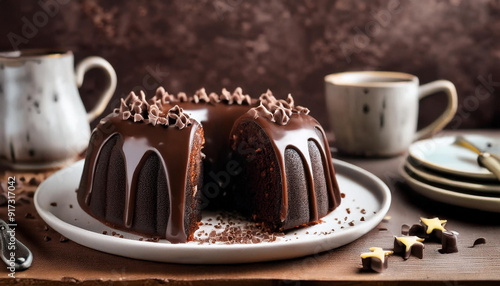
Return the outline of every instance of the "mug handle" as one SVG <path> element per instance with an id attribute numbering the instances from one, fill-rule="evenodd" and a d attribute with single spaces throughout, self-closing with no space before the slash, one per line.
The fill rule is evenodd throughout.
<path id="1" fill-rule="evenodd" d="M 76 82 L 79 88 L 82 86 L 84 78 L 85 73 L 89 70 L 95 68 L 100 68 L 106 71 L 108 76 L 108 83 L 105 90 L 100 97 L 95 107 L 87 113 L 87 118 L 88 122 L 90 122 L 103 113 L 107 105 L 111 99 L 116 89 L 117 83 L 117 78 L 116 73 L 112 66 L 109 62 L 104 59 L 100 57 L 93 56 L 86 58 L 80 62 L 77 66 L 75 70 Z"/>
<path id="2" fill-rule="evenodd" d="M 419 100 L 434 93 L 442 91 L 446 93 L 448 101 L 448 105 L 442 114 L 433 122 L 427 126 L 416 132 L 414 137 L 414 141 L 422 139 L 430 136 L 436 133 L 444 128 L 446 124 L 450 122 L 456 112 L 458 103 L 456 88 L 452 82 L 445 80 L 439 80 L 432 82 L 428 83 L 419 87 Z"/>

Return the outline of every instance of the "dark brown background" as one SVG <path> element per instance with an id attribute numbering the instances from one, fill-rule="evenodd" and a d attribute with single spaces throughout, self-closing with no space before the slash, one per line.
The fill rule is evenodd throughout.
<path id="1" fill-rule="evenodd" d="M 132 89 L 144 89 L 151 93 L 160 83 L 170 92 L 186 91 L 190 93 L 203 86 L 210 91 L 220 91 L 222 87 L 234 88 L 240 86 L 249 94 L 256 96 L 270 88 L 277 97 L 284 97 L 291 91 L 299 104 L 309 106 L 313 113 L 328 129 L 327 114 L 324 105 L 323 76 L 330 73 L 351 70 L 390 70 L 408 72 L 419 76 L 422 84 L 437 79 L 448 79 L 456 84 L 459 95 L 459 113 L 447 128 L 500 128 L 500 2 L 492 0 L 468 1 L 455 0 L 331 1 L 206 0 L 146 1 L 103 1 L 85 0 L 79 1 L 59 0 L 24 1 L 16 0 L 0 0 L 0 50 L 13 50 L 12 38 L 14 34 L 25 39 L 16 48 L 51 48 L 60 47 L 74 51 L 77 61 L 87 56 L 98 55 L 108 59 L 116 69 L 118 76 L 118 88 L 112 105 L 116 105 L 116 99 L 127 94 Z M 81 92 L 86 106 L 91 107 L 105 80 L 102 73 L 95 71 L 89 74 Z M 425 124 L 434 118 L 445 106 L 444 97 L 435 96 L 422 102 L 420 124 Z M 26 22 L 35 23 L 37 31 L 33 35 L 22 32 Z M 47 15 L 41 3 L 55 3 L 52 15 Z M 495 82 L 489 91 L 482 87 L 479 78 Z M 482 96 L 475 93 L 478 87 Z"/>

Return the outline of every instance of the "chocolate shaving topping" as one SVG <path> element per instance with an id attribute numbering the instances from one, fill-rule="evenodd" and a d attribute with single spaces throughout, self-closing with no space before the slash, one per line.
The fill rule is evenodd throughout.
<path id="1" fill-rule="evenodd" d="M 259 97 L 260 105 L 254 108 L 249 111 L 254 118 L 263 117 L 267 119 L 280 125 L 286 125 L 289 121 L 292 114 L 309 114 L 309 109 L 299 106 L 295 106 L 295 104 L 292 96 L 289 94 L 286 100 L 277 100 L 269 89 L 267 92 L 263 94 Z"/>
<path id="2" fill-rule="evenodd" d="M 168 110 L 164 110 L 164 106 L 163 103 L 170 102 L 173 96 L 169 95 L 163 88 L 158 88 L 155 96 L 148 101 L 146 101 L 144 92 L 140 91 L 140 97 L 133 92 L 132 91 L 125 100 L 121 99 L 121 104 L 119 109 L 114 111 L 124 120 L 128 120 L 132 118 L 134 122 L 143 122 L 147 124 L 169 126 L 174 126 L 180 129 L 182 129 L 192 124 L 192 120 L 187 113 L 184 113 L 183 109 L 176 105 Z M 178 94 L 177 98 L 179 102 L 185 100 L 182 94 Z"/>

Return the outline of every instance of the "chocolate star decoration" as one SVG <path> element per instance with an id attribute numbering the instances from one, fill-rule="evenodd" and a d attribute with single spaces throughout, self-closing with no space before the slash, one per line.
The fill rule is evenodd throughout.
<path id="1" fill-rule="evenodd" d="M 394 253 L 401 255 L 405 260 L 409 258 L 411 254 L 421 259 L 423 258 L 423 253 L 424 245 L 422 242 L 425 240 L 416 236 L 404 236 L 400 237 L 394 237 Z"/>
<path id="2" fill-rule="evenodd" d="M 420 217 L 421 222 L 425 228 L 426 234 L 429 238 L 434 238 L 441 242 L 442 233 L 447 230 L 444 227 L 447 221 L 448 220 L 441 220 L 437 217 L 429 219 Z"/>
<path id="3" fill-rule="evenodd" d="M 388 268 L 388 259 L 386 259 L 386 256 L 391 254 L 394 252 L 392 251 L 385 251 L 381 248 L 377 247 L 371 247 L 369 250 L 372 252 L 362 253 L 361 256 L 362 260 L 363 270 L 372 270 L 380 273 L 381 272 Z"/>

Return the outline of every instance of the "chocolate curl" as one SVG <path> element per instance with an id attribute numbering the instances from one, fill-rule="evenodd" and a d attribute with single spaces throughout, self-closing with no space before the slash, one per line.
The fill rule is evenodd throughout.
<path id="1" fill-rule="evenodd" d="M 120 114 L 122 114 L 122 120 L 126 120 L 131 117 L 131 113 L 129 108 L 126 103 L 126 101 L 122 98 L 121 99 L 120 109 L 119 107 L 118 112 Z"/>
<path id="2" fill-rule="evenodd" d="M 135 113 L 133 116 L 134 122 L 139 122 L 144 121 L 144 117 L 140 114 L 139 113 Z"/>
<path id="3" fill-rule="evenodd" d="M 216 93 L 212 92 L 208 97 L 209 98 L 208 102 L 212 104 L 218 103 L 220 100 L 219 101 L 219 97 Z"/>
<path id="4" fill-rule="evenodd" d="M 263 117 L 273 122 L 274 122 L 274 117 L 273 115 L 261 102 L 259 106 L 255 108 L 250 109 L 249 111 L 255 120 L 256 119 L 259 117 Z"/>
<path id="5" fill-rule="evenodd" d="M 148 123 L 153 124 L 151 125 L 156 126 L 158 119 L 160 115 L 160 110 L 158 106 L 156 105 L 150 105 L 148 116 Z"/>
<path id="6" fill-rule="evenodd" d="M 294 100 L 291 94 L 289 93 L 287 97 L 286 101 L 290 107 L 291 108 L 293 109 L 294 107 Z"/>
<path id="7" fill-rule="evenodd" d="M 276 100 L 276 99 L 273 95 L 271 91 L 269 89 L 259 97 L 259 100 L 264 102 L 264 104 L 269 103 L 275 102 Z"/>
<path id="8" fill-rule="evenodd" d="M 177 100 L 181 102 L 186 102 L 188 101 L 188 97 L 187 97 L 186 93 L 182 92 L 179 92 L 177 95 Z"/>
<path id="9" fill-rule="evenodd" d="M 157 100 L 161 100 L 161 105 L 163 105 L 167 103 L 174 102 L 178 101 L 174 95 L 168 93 L 163 87 L 159 87 L 156 92 L 155 98 L 156 96 L 157 98 Z"/>
<path id="10" fill-rule="evenodd" d="M 303 114 L 308 115 L 310 112 L 311 111 L 307 108 L 300 106 L 298 106 L 294 109 L 296 109 L 298 114 Z"/>
<path id="11" fill-rule="evenodd" d="M 281 98 L 278 102 L 280 106 L 287 109 L 291 109 L 291 107 L 287 101 L 282 99 Z"/>
<path id="12" fill-rule="evenodd" d="M 280 107 L 276 109 L 274 113 L 274 121 L 280 125 L 286 125 L 290 119 L 290 118 L 287 114 L 285 109 L 281 107 Z"/>
<path id="13" fill-rule="evenodd" d="M 157 120 L 157 124 L 161 125 L 168 126 L 168 119 L 164 117 L 159 117 Z"/>
<path id="14" fill-rule="evenodd" d="M 232 104 L 233 103 L 233 99 L 229 91 L 228 92 L 226 88 L 223 88 L 220 98 L 220 101 L 224 101 L 228 103 L 228 104 Z"/>
<path id="15" fill-rule="evenodd" d="M 245 95 L 244 94 L 243 99 L 241 104 L 250 105 L 251 103 L 251 97 L 249 95 Z"/>
<path id="16" fill-rule="evenodd" d="M 181 129 L 191 124 L 189 116 L 182 111 L 184 110 L 177 105 L 174 106 L 174 107 L 170 109 L 167 115 L 168 119 L 168 124 L 166 125 L 173 125 L 178 128 Z"/>
<path id="17" fill-rule="evenodd" d="M 122 114 L 122 120 L 126 120 L 130 118 L 132 115 L 130 111 L 124 111 Z"/>
<path id="18" fill-rule="evenodd" d="M 200 88 L 202 89 L 197 90 L 193 97 L 192 96 L 191 101 L 195 103 L 199 103 L 200 101 L 209 102 L 208 96 L 204 88 Z"/>
<path id="19" fill-rule="evenodd" d="M 209 98 L 204 88 L 202 88 L 196 92 L 192 99 L 195 103 L 203 102 L 207 103 L 209 102 Z"/>
<path id="20" fill-rule="evenodd" d="M 168 94 L 163 87 L 159 87 L 156 91 L 155 96 L 151 98 L 148 102 L 150 105 L 155 104 L 159 106 L 160 106 L 169 102 Z"/>

